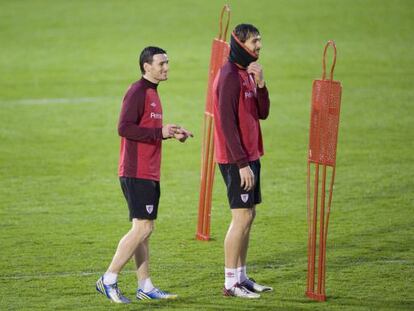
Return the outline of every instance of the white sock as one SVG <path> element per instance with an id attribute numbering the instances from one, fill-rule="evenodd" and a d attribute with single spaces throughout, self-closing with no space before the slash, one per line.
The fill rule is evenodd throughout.
<path id="1" fill-rule="evenodd" d="M 117 273 L 107 272 L 106 272 L 103 277 L 103 283 L 106 285 L 111 285 L 115 283 L 117 283 L 118 275 Z"/>
<path id="2" fill-rule="evenodd" d="M 246 279 L 248 279 L 246 272 L 246 266 L 242 266 L 237 268 L 237 273 L 238 281 L 239 283 L 243 283 Z"/>
<path id="3" fill-rule="evenodd" d="M 230 289 L 232 287 L 238 282 L 237 273 L 237 269 L 235 268 L 225 268 L 225 287 L 226 289 Z"/>
<path id="4" fill-rule="evenodd" d="M 146 279 L 138 281 L 138 285 L 139 289 L 143 290 L 146 294 L 147 293 L 151 291 L 155 288 L 153 284 L 152 283 L 150 278 L 146 278 Z"/>

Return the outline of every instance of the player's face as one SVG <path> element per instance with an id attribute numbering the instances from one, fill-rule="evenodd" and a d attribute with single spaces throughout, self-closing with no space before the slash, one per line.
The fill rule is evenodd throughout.
<path id="1" fill-rule="evenodd" d="M 167 54 L 155 54 L 154 56 L 153 54 L 153 59 L 152 64 L 147 64 L 146 69 L 146 73 L 153 79 L 159 81 L 164 81 L 168 79 L 169 62 Z"/>
<path id="2" fill-rule="evenodd" d="M 261 36 L 259 35 L 253 35 L 248 38 L 244 44 L 249 50 L 258 56 L 259 56 L 260 50 L 262 46 L 261 40 Z"/>

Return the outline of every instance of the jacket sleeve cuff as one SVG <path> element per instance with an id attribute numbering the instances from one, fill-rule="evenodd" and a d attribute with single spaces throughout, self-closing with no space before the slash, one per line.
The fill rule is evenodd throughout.
<path id="1" fill-rule="evenodd" d="M 156 128 L 155 131 L 155 138 L 158 139 L 164 139 L 162 133 L 162 128 Z"/>
<path id="2" fill-rule="evenodd" d="M 249 165 L 249 164 L 246 160 L 242 160 L 242 161 L 237 162 L 237 164 L 239 168 L 240 169 L 245 167 Z"/>

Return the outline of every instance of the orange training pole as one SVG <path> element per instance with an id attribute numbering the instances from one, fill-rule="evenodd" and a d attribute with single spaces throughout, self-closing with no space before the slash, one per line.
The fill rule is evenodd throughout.
<path id="1" fill-rule="evenodd" d="M 229 46 L 226 40 L 230 19 L 230 9 L 228 5 L 224 5 L 219 20 L 219 36 L 213 40 L 212 44 L 207 92 L 206 104 L 204 116 L 203 137 L 201 163 L 201 176 L 198 215 L 198 220 L 196 238 L 199 240 L 210 240 L 210 235 L 211 204 L 212 198 L 212 193 L 214 178 L 215 163 L 214 162 L 214 129 L 212 93 L 213 83 L 214 79 L 225 62 L 229 54 Z M 227 23 L 223 32 L 223 19 L 225 11 L 227 14 Z"/>
<path id="2" fill-rule="evenodd" d="M 336 45 L 331 39 L 325 46 L 323 57 L 323 68 L 322 79 L 313 81 L 310 126 L 307 175 L 307 200 L 308 234 L 308 261 L 307 284 L 306 296 L 313 300 L 322 301 L 326 300 L 325 284 L 326 268 L 326 245 L 330 212 L 331 208 L 336 164 L 336 155 L 342 88 L 340 82 L 333 80 L 333 74 L 336 61 Z M 334 56 L 329 78 L 326 80 L 326 66 L 325 62 L 326 54 L 329 45 L 334 49 Z M 330 179 L 328 194 L 329 194 L 327 207 L 326 204 L 326 189 L 327 169 L 332 167 L 331 181 Z M 314 173 L 314 182 L 313 193 L 311 193 L 311 177 Z M 319 166 L 322 166 L 321 182 L 319 182 Z M 315 270 L 316 260 L 318 261 L 317 271 Z M 315 168 L 312 174 L 312 167 Z M 310 199 L 313 194 L 313 200 Z M 314 278 L 317 273 L 317 279 Z"/>

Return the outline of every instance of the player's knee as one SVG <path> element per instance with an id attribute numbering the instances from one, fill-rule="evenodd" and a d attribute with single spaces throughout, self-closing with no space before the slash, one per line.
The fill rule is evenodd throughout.
<path id="1" fill-rule="evenodd" d="M 144 237 L 147 238 L 150 236 L 154 228 L 154 226 L 153 221 L 145 221 L 143 225 L 143 227 L 142 229 Z"/>
<path id="2" fill-rule="evenodd" d="M 238 217 L 233 218 L 233 224 L 242 230 L 245 230 L 249 228 L 253 220 L 252 215 L 249 213 L 244 213 Z"/>
<path id="3" fill-rule="evenodd" d="M 250 229 L 251 225 L 252 225 L 256 215 L 255 209 L 254 208 L 252 209 L 248 209 L 245 214 L 244 212 L 243 218 L 244 226 L 248 229 Z"/>
<path id="4" fill-rule="evenodd" d="M 252 224 L 256 216 L 256 212 L 255 208 L 252 208 L 251 211 L 251 222 Z"/>
<path id="5" fill-rule="evenodd" d="M 154 224 L 152 220 L 140 220 L 133 224 L 133 230 L 135 234 L 138 238 L 146 239 L 147 238 L 150 236 L 154 228 Z"/>

